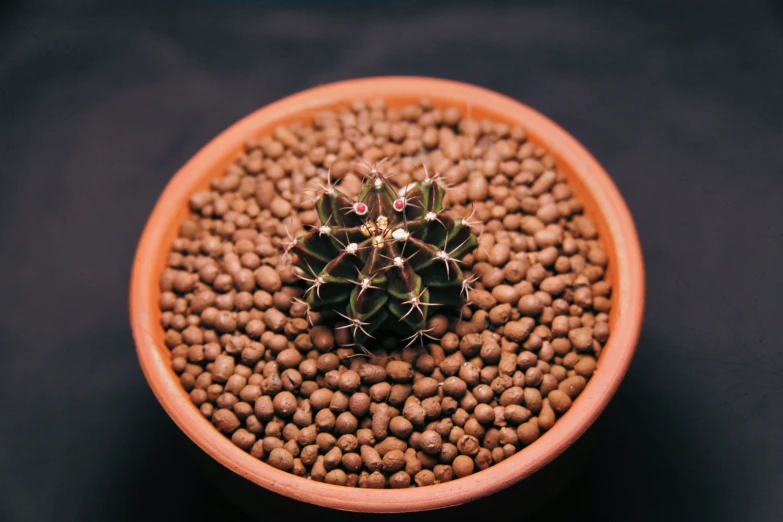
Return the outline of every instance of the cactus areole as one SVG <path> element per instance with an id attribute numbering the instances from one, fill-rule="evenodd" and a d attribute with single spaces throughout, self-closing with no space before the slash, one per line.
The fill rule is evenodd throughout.
<path id="1" fill-rule="evenodd" d="M 329 181 L 318 192 L 315 205 L 321 224 L 290 243 L 287 250 L 296 266 L 298 275 L 307 285 L 304 299 L 310 310 L 320 312 L 333 311 L 348 323 L 338 327 L 350 329 L 355 344 L 367 351 L 368 342 L 382 332 L 403 338 L 409 344 L 428 336 L 427 321 L 430 313 L 457 314 L 466 301 L 471 280 L 465 278 L 460 267 L 462 258 L 474 250 L 478 242 L 473 230 L 474 224 L 463 218 L 454 218 L 442 207 L 445 189 L 436 176 L 430 177 L 426 170 L 424 179 L 397 192 L 385 176 L 375 168 L 370 168 L 357 201 L 352 200 Z"/>

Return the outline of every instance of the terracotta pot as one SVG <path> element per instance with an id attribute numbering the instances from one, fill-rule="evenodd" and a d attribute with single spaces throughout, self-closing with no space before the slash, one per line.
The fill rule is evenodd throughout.
<path id="1" fill-rule="evenodd" d="M 384 77 L 345 81 L 310 89 L 264 107 L 231 126 L 198 152 L 171 180 L 153 210 L 140 241 L 133 266 L 130 291 L 130 316 L 138 357 L 149 384 L 166 411 L 188 437 L 217 462 L 253 483 L 296 500 L 343 510 L 374 512 L 409 512 L 453 506 L 495 493 L 534 474 L 574 444 L 605 408 L 625 374 L 635 350 L 642 323 L 645 289 L 642 254 L 632 218 L 619 192 L 602 167 L 573 137 L 541 114 L 505 96 L 478 87 L 445 80 L 409 77 Z M 428 96 L 437 106 L 456 105 L 473 118 L 488 118 L 525 127 L 530 140 L 548 149 L 596 225 L 609 258 L 608 276 L 613 285 L 610 337 L 601 355 L 598 369 L 569 411 L 546 434 L 507 460 L 467 477 L 430 487 L 399 490 L 370 490 L 335 486 L 311 481 L 277 470 L 236 447 L 210 424 L 190 401 L 170 365 L 169 351 L 164 344 L 158 305 L 159 293 L 158 281 L 180 222 L 188 216 L 188 197 L 194 192 L 208 187 L 210 180 L 222 174 L 243 148 L 244 141 L 271 133 L 276 126 L 307 118 L 322 109 L 342 107 L 354 99 L 370 99 L 383 97 L 392 108 L 415 102 Z"/>

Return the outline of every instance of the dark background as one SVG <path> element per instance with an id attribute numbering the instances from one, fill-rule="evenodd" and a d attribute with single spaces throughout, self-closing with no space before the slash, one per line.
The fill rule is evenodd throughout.
<path id="1" fill-rule="evenodd" d="M 6 3 L 0 10 L 0 394 L 0 519 L 7 521 L 246 520 L 203 479 L 178 431 L 151 394 L 138 365 L 128 323 L 127 292 L 132 255 L 147 216 L 171 175 L 210 138 L 249 112 L 287 94 L 337 79 L 388 74 L 430 75 L 471 82 L 508 94 L 551 116 L 584 143 L 613 176 L 636 220 L 644 251 L 649 284 L 644 332 L 631 371 L 602 419 L 603 429 L 588 466 L 534 520 L 716 520 L 771 521 L 783 518 L 783 269 L 783 10 L 780 2 L 522 2 L 312 3 L 307 8 L 225 0 L 181 3 L 110 2 Z M 514 518 L 514 495 L 505 494 L 461 508 L 413 519 Z M 271 518 L 295 514 L 325 520 L 367 520 L 267 497 L 261 497 Z"/>

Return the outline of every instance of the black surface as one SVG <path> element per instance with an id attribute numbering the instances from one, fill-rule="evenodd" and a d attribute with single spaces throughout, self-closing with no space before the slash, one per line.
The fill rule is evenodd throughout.
<path id="1" fill-rule="evenodd" d="M 381 74 L 411 74 L 446 77 L 479 84 L 520 99 L 555 119 L 586 145 L 613 176 L 637 221 L 647 266 L 649 288 L 645 326 L 637 356 L 620 391 L 603 417 L 604 427 L 592 461 L 571 484 L 535 520 L 780 520 L 783 515 L 783 305 L 783 144 L 783 26 L 780 3 L 747 2 L 713 3 L 527 3 L 523 6 L 453 3 L 294 8 L 225 1 L 103 7 L 110 2 L 68 2 L 69 8 L 25 3 L 4 5 L 0 14 L 0 322 L 2 390 L 0 519 L 5 521 L 244 520 L 203 479 L 178 432 L 152 395 L 137 364 L 127 318 L 127 289 L 132 255 L 146 217 L 171 174 L 214 135 L 245 114 L 284 95 L 333 80 Z M 513 495 L 504 495 L 460 509 L 415 519 L 514 514 Z M 297 512 L 331 521 L 337 514 L 264 498 L 271 517 Z"/>

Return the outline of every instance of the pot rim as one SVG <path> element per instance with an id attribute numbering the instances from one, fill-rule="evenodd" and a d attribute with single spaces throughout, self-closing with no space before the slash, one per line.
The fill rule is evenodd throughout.
<path id="1" fill-rule="evenodd" d="M 645 281 L 641 249 L 633 219 L 615 184 L 593 156 L 573 137 L 548 118 L 516 100 L 481 87 L 455 81 L 423 77 L 390 76 L 347 80 L 315 87 L 281 99 L 246 116 L 211 140 L 174 175 L 158 200 L 146 224 L 135 255 L 130 284 L 130 318 L 137 354 L 145 377 L 162 406 L 183 432 L 210 456 L 239 475 L 267 489 L 301 501 L 342 510 L 372 512 L 408 512 L 440 508 L 462 504 L 493 493 L 527 477 L 560 455 L 585 432 L 607 405 L 628 370 L 641 330 L 644 308 Z M 194 406 L 170 366 L 167 347 L 163 346 L 157 301 L 160 258 L 168 252 L 171 222 L 179 218 L 204 169 L 212 171 L 261 128 L 282 120 L 293 121 L 327 106 L 374 98 L 431 98 L 439 104 L 451 103 L 496 114 L 500 120 L 519 122 L 531 138 L 557 156 L 557 164 L 570 167 L 569 183 L 575 178 L 585 186 L 594 202 L 592 215 L 598 214 L 599 236 L 614 263 L 609 269 L 614 271 L 610 336 L 599 358 L 599 367 L 573 405 L 546 433 L 511 457 L 480 472 L 453 481 L 422 488 L 372 490 L 331 485 L 308 480 L 277 469 L 249 455 L 221 433 Z"/>

